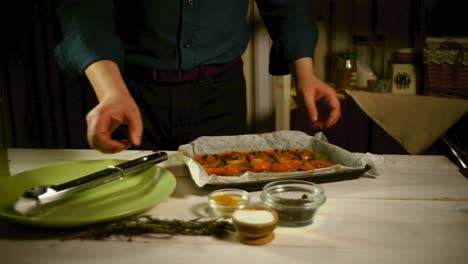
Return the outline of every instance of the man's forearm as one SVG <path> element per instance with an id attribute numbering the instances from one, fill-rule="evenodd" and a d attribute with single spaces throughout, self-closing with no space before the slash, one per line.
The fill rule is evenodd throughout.
<path id="1" fill-rule="evenodd" d="M 293 76 L 298 84 L 299 87 L 301 87 L 300 82 L 309 81 L 317 79 L 316 75 L 315 77 L 313 62 L 312 58 L 308 57 L 303 57 L 305 58 L 300 58 L 290 63 L 290 70 Z"/>
<path id="2" fill-rule="evenodd" d="M 123 79 L 118 66 L 115 62 L 108 60 L 101 60 L 93 63 L 85 69 L 85 74 L 93 87 L 97 97 L 100 102 L 109 96 L 125 94 L 130 95 L 127 87 Z"/>

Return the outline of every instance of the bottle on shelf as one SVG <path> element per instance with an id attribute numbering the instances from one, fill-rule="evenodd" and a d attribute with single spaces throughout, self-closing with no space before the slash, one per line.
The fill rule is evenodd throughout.
<path id="1" fill-rule="evenodd" d="M 335 82 L 337 90 L 348 89 L 353 89 L 356 85 L 357 78 L 356 53 L 350 52 L 338 54 L 338 58 L 335 69 L 335 78 L 336 78 Z"/>

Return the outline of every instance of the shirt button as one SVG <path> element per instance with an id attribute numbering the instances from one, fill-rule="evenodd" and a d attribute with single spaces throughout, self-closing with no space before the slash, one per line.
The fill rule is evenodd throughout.
<path id="1" fill-rule="evenodd" d="M 186 2 L 189 6 L 193 6 L 193 0 L 186 0 Z"/>
<path id="2" fill-rule="evenodd" d="M 192 46 L 192 41 L 190 40 L 188 40 L 184 42 L 184 47 L 187 48 L 191 48 Z"/>

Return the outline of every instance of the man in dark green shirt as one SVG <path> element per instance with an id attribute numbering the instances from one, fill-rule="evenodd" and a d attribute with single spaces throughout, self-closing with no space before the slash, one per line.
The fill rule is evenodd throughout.
<path id="1" fill-rule="evenodd" d="M 246 125 L 245 106 L 245 83 L 241 72 L 242 64 L 239 59 L 245 50 L 250 36 L 249 28 L 247 24 L 248 0 L 183 0 L 179 1 L 153 0 L 140 1 L 82 0 L 78 1 L 63 1 L 58 10 L 64 36 L 63 41 L 56 47 L 56 58 L 63 69 L 79 76 L 86 76 L 96 93 L 99 103 L 87 116 L 88 128 L 88 141 L 91 147 L 107 153 L 117 152 L 142 142 L 143 122 L 145 126 L 145 136 L 154 139 L 153 148 L 172 148 L 203 135 L 235 134 L 245 132 Z M 270 56 L 270 73 L 278 75 L 292 73 L 296 81 L 300 96 L 315 127 L 321 129 L 331 126 L 340 118 L 340 106 L 334 90 L 315 77 L 312 59 L 318 34 L 308 17 L 309 8 L 307 0 L 257 0 L 257 5 L 273 41 Z M 128 125 L 129 140 L 116 140 L 111 137 L 112 132 L 122 124 Z M 319 99 L 326 103 L 328 114 L 319 117 L 316 104 Z M 202 99 L 212 94 L 217 94 L 212 98 Z M 223 102 L 213 103 L 221 98 Z M 222 126 L 234 128 L 225 130 Z M 186 107 L 187 101 L 192 106 Z"/>

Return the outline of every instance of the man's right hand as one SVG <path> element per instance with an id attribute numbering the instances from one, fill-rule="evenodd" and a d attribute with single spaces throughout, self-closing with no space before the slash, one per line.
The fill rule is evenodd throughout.
<path id="1" fill-rule="evenodd" d="M 143 127 L 141 116 L 138 108 L 135 102 L 131 96 L 123 94 L 123 95 L 109 97 L 103 100 L 93 109 L 86 115 L 87 127 L 87 139 L 90 146 L 104 153 L 116 153 L 126 149 L 134 145 L 138 145 L 140 144 Z M 118 140 L 111 138 L 112 133 L 121 125 L 128 125 L 130 140 L 126 139 Z"/>
<path id="2" fill-rule="evenodd" d="M 87 125 L 87 139 L 90 146 L 104 153 L 116 153 L 126 149 L 134 145 L 140 145 L 143 131 L 143 124 L 139 108 L 131 96 L 123 80 L 122 76 L 116 63 L 106 60 L 102 60 L 94 63 L 86 68 L 85 73 L 94 89 L 99 101 L 98 105 L 90 111 L 86 117 Z M 112 139 L 111 134 L 121 125 L 127 125 L 129 130 L 129 139 L 119 140 Z"/>

